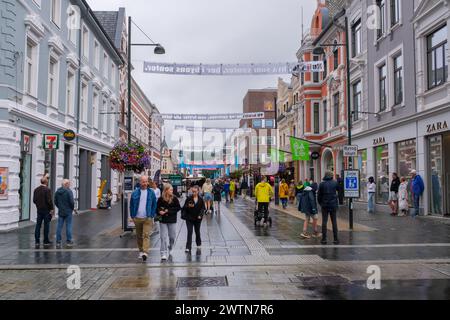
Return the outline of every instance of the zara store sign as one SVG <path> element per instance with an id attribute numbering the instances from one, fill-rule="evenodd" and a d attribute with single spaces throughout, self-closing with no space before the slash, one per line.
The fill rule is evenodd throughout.
<path id="1" fill-rule="evenodd" d="M 442 121 L 444 122 L 438 122 L 430 124 L 429 123 L 426 127 L 428 128 L 426 130 L 427 134 L 431 134 L 437 132 L 445 131 L 448 130 L 448 126 L 447 121 Z"/>

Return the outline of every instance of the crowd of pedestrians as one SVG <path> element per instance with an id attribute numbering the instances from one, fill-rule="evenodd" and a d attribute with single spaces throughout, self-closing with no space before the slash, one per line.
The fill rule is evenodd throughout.
<path id="1" fill-rule="evenodd" d="M 185 252 L 191 254 L 194 232 L 197 249 L 202 249 L 201 226 L 204 216 L 214 213 L 220 215 L 223 198 L 228 203 L 233 203 L 239 193 L 246 200 L 251 187 L 246 179 L 240 181 L 236 179 L 205 179 L 201 185 L 195 185 L 188 187 L 186 200 L 182 206 L 170 183 L 158 186 L 145 175 L 140 177 L 130 199 L 130 214 L 135 226 L 139 259 L 146 261 L 148 257 L 151 231 L 160 233 L 160 246 L 161 260 L 165 261 L 172 255 L 175 242 L 178 213 L 181 211 L 181 219 L 185 221 L 187 232 Z M 299 211 L 306 216 L 300 236 L 304 239 L 321 238 L 321 244 L 328 244 L 328 219 L 332 222 L 333 240 L 334 245 L 339 245 L 337 216 L 339 206 L 344 204 L 343 189 L 343 180 L 337 175 L 335 180 L 333 172 L 327 172 L 320 184 L 312 180 L 287 183 L 283 178 L 278 188 L 278 194 L 283 208 L 295 203 Z M 37 209 L 37 221 L 35 229 L 35 247 L 40 249 L 42 224 L 44 228 L 43 244 L 46 249 L 54 244 L 49 238 L 50 225 L 57 208 L 58 218 L 56 236 L 56 247 L 61 249 L 63 241 L 62 236 L 65 227 L 65 246 L 70 248 L 74 245 L 72 237 L 72 219 L 75 208 L 74 196 L 70 186 L 70 181 L 65 179 L 53 197 L 50 189 L 48 176 L 46 174 L 41 180 L 41 185 L 34 190 L 33 201 Z M 397 173 L 392 174 L 387 200 L 392 216 L 406 216 L 413 205 L 413 217 L 419 215 L 421 197 L 424 191 L 424 182 L 415 170 L 411 170 L 411 179 L 409 183 L 405 177 L 399 177 Z M 266 226 L 269 216 L 269 206 L 275 195 L 272 185 L 268 182 L 266 177 L 262 177 L 260 182 L 255 186 L 254 193 L 258 211 L 263 218 L 262 225 Z M 378 188 L 374 178 L 370 176 L 367 183 L 368 212 L 374 215 L 376 207 L 375 202 Z M 322 216 L 321 233 L 319 229 L 319 209 Z M 308 231 L 311 224 L 311 232 Z"/>

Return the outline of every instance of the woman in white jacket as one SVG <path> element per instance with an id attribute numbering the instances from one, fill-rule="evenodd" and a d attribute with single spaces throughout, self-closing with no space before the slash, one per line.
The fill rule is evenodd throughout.
<path id="1" fill-rule="evenodd" d="M 408 195 L 408 184 L 405 178 L 403 176 L 401 179 L 401 183 L 399 189 L 399 196 L 398 194 L 399 200 L 399 208 L 401 212 L 402 213 L 398 215 L 401 216 L 406 216 L 409 210 Z"/>
<path id="2" fill-rule="evenodd" d="M 376 186 L 375 181 L 373 177 L 370 177 L 369 180 L 368 184 L 367 182 L 368 201 L 368 212 L 370 213 L 374 213 L 375 206 L 375 202 Z"/>

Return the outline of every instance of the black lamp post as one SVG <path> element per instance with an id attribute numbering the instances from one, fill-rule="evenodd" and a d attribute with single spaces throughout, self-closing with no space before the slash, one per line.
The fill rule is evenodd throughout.
<path id="1" fill-rule="evenodd" d="M 131 74 L 132 70 L 131 61 L 131 50 L 132 46 L 151 46 L 155 47 L 154 54 L 160 55 L 165 53 L 165 49 L 160 44 L 156 43 L 140 43 L 132 44 L 131 39 L 132 39 L 131 35 L 132 29 L 132 20 L 130 15 L 128 22 L 128 66 L 127 64 L 128 72 L 128 102 L 127 119 L 128 139 L 128 143 L 131 143 L 131 99 L 132 94 L 131 90 L 132 84 L 132 78 Z"/>
<path id="2" fill-rule="evenodd" d="M 352 145 L 352 115 L 350 93 L 351 95 L 350 72 L 350 52 L 349 47 L 348 24 L 348 19 L 349 18 L 345 17 L 345 30 L 344 30 L 346 38 L 345 44 L 340 44 L 336 43 L 332 44 L 322 44 L 313 50 L 313 54 L 317 55 L 321 55 L 325 54 L 323 47 L 345 47 L 346 53 L 346 63 L 347 79 L 346 83 L 347 87 L 347 127 L 348 141 L 348 145 Z M 353 230 L 353 199 L 349 197 L 349 226 L 350 230 Z M 349 157 L 348 165 L 348 169 L 353 169 L 353 158 Z M 341 25 L 339 28 L 343 29 Z"/>

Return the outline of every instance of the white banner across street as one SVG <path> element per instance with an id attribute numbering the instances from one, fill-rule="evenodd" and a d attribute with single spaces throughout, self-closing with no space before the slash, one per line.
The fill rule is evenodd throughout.
<path id="1" fill-rule="evenodd" d="M 198 121 L 205 120 L 203 121 L 222 120 L 231 120 L 254 119 L 264 119 L 265 115 L 265 112 L 258 112 L 254 113 L 243 113 L 221 114 L 162 114 L 160 115 L 163 120 L 183 120 Z"/>
<path id="2" fill-rule="evenodd" d="M 274 63 L 244 64 L 186 64 L 166 63 L 144 62 L 144 73 L 176 75 L 218 76 L 239 75 L 274 75 L 289 74 L 301 72 L 323 72 L 323 61 L 310 61 L 312 62 Z"/>

